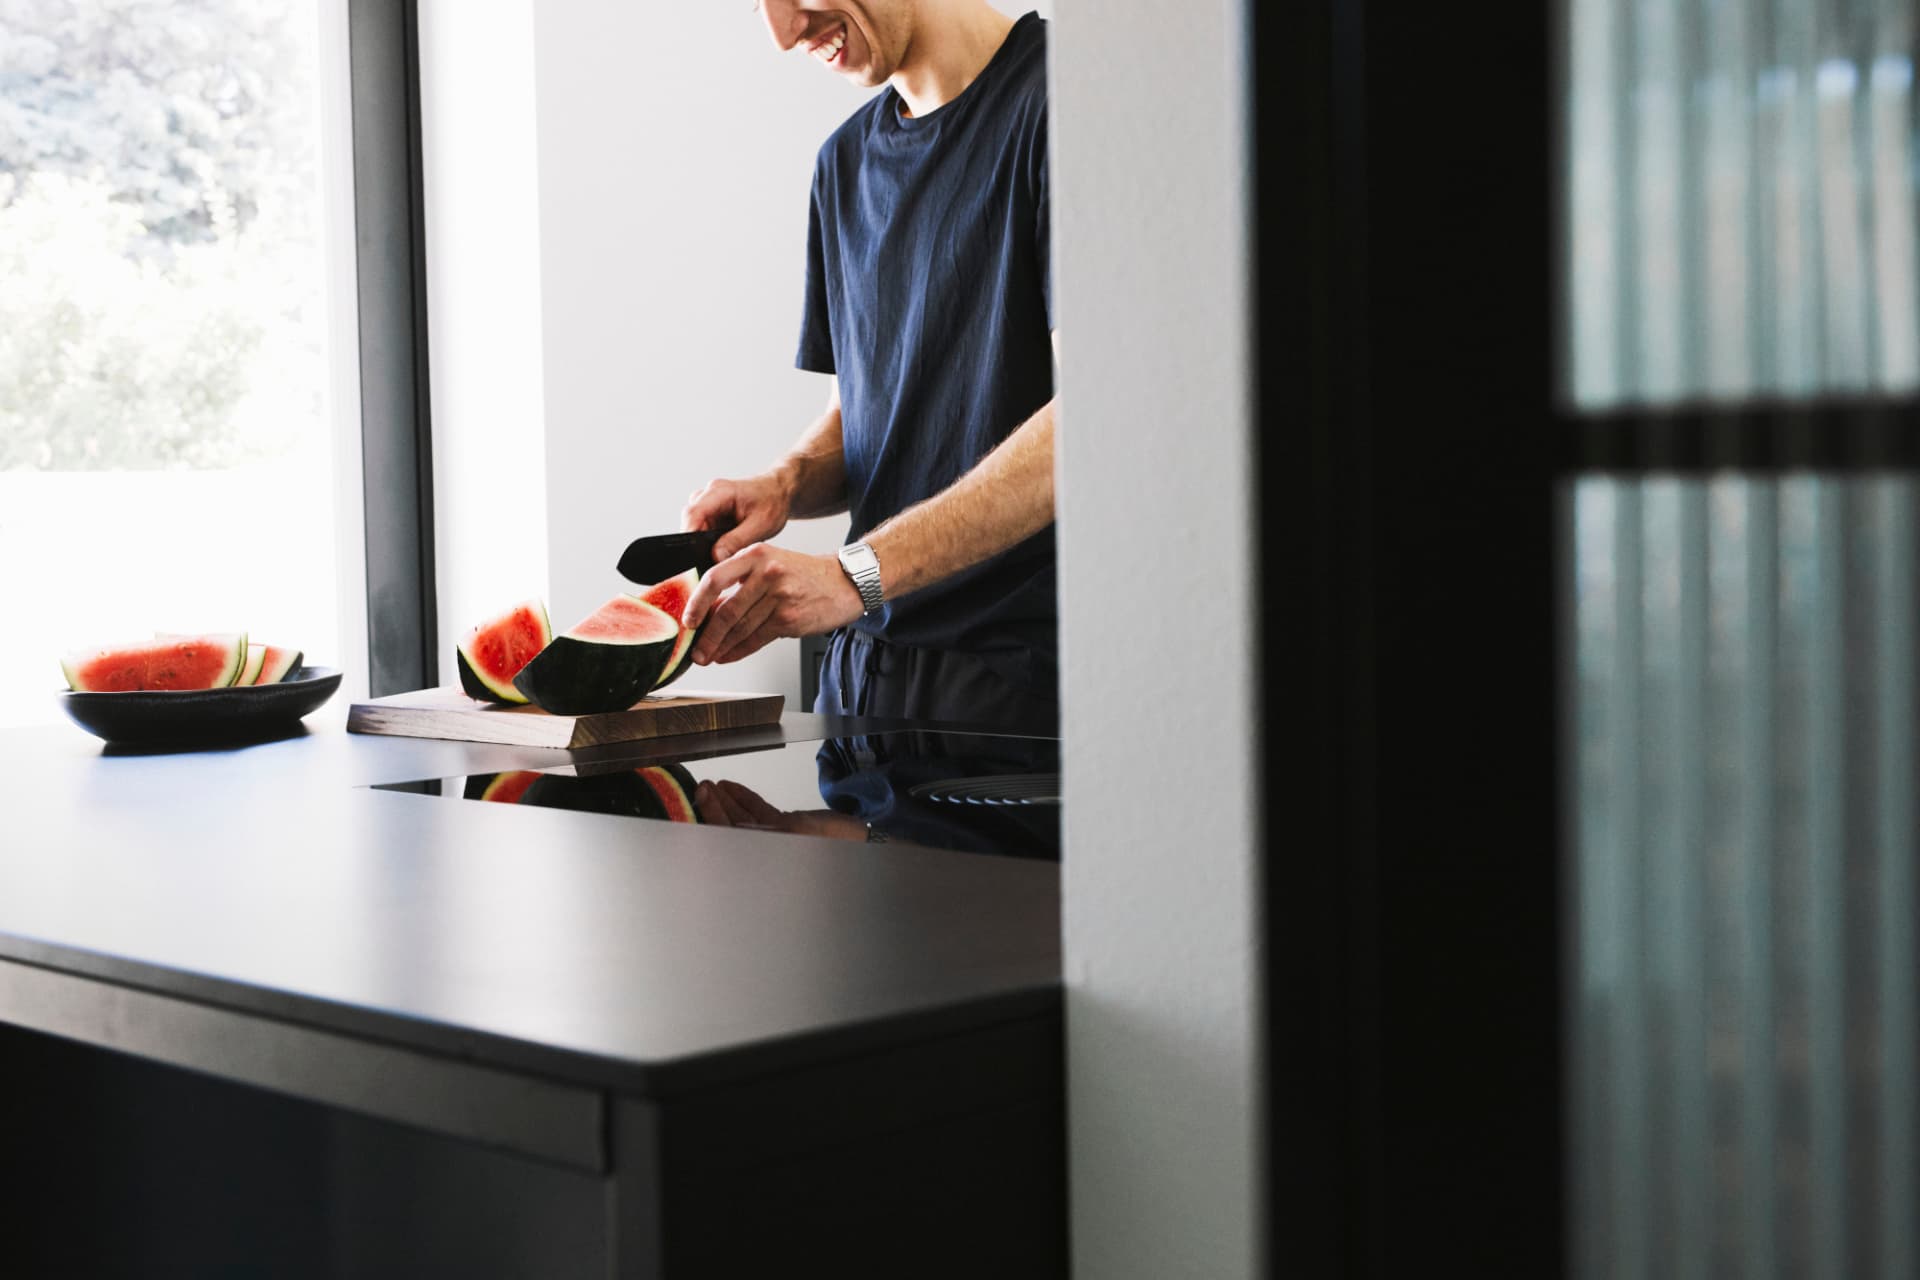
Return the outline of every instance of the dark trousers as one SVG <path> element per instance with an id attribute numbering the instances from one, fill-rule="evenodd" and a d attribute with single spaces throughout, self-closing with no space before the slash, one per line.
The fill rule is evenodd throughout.
<path id="1" fill-rule="evenodd" d="M 1057 674 L 1050 659 L 1029 650 L 1004 650 L 982 653 L 920 648 L 895 644 L 845 629 L 832 635 L 822 668 L 816 712 L 829 715 L 857 715 L 907 719 L 1017 734 L 1058 736 Z"/>

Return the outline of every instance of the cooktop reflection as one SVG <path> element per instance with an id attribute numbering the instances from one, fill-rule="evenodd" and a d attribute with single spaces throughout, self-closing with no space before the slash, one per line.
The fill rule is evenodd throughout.
<path id="1" fill-rule="evenodd" d="M 658 742 L 648 743 L 645 759 L 603 759 L 557 767 L 388 784 L 375 789 L 435 795 L 457 800 L 540 806 L 660 821 L 687 822 L 1041 859 L 1059 858 L 1061 813 L 1058 740 L 915 730 L 799 742 L 743 751 L 662 759 Z"/>

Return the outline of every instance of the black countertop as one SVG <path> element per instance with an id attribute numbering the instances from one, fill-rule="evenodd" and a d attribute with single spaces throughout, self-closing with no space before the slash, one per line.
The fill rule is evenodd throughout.
<path id="1" fill-rule="evenodd" d="M 299 736 L 238 749 L 178 754 L 118 754 L 72 728 L 0 731 L 0 957 L 256 1015 L 563 1080 L 655 1097 L 879 1045 L 1048 1012 L 1060 1001 L 1057 863 L 523 807 L 469 803 L 370 789 L 375 784 L 568 764 L 566 752 L 347 734 L 323 713 Z M 778 728 L 658 744 L 655 754 L 754 747 L 889 726 L 788 715 Z"/>

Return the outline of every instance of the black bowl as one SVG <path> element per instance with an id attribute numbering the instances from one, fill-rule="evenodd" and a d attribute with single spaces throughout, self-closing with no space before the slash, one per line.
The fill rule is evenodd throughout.
<path id="1" fill-rule="evenodd" d="M 326 702 L 339 687 L 343 675 L 336 669 L 306 666 L 283 681 L 273 684 L 190 691 L 67 692 L 60 695 L 65 712 L 85 730 L 111 743 L 131 745 L 167 745 L 193 743 L 234 743 L 261 739 L 283 731 Z"/>
<path id="2" fill-rule="evenodd" d="M 722 533 L 712 530 L 672 534 L 637 539 L 626 548 L 617 565 L 618 572 L 632 582 L 650 587 L 671 578 L 690 568 L 698 568 L 703 575 L 713 566 L 713 548 Z"/>

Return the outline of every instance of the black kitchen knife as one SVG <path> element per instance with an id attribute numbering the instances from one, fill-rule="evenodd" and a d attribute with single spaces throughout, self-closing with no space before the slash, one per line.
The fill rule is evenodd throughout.
<path id="1" fill-rule="evenodd" d="M 698 531 L 639 538 L 627 547 L 617 565 L 618 572 L 629 581 L 649 586 L 662 582 L 692 568 L 698 568 L 703 575 L 713 566 L 713 549 L 722 531 Z"/>

